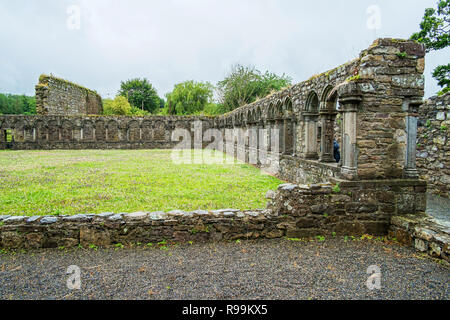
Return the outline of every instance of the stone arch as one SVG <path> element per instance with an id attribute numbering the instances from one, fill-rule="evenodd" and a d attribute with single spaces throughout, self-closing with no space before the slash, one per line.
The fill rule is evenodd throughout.
<path id="1" fill-rule="evenodd" d="M 106 129 L 105 122 L 102 120 L 97 120 L 95 123 L 95 140 L 98 141 L 106 141 Z"/>
<path id="2" fill-rule="evenodd" d="M 94 124 L 89 120 L 85 120 L 82 125 L 83 131 L 83 136 L 82 140 L 87 141 L 93 141 L 94 139 Z"/>
<path id="3" fill-rule="evenodd" d="M 48 121 L 48 140 L 53 142 L 55 141 L 59 141 L 59 131 L 60 129 L 57 120 L 53 119 L 52 119 Z"/>
<path id="4" fill-rule="evenodd" d="M 328 85 L 323 91 L 321 99 L 321 103 L 320 110 L 332 110 L 337 111 L 339 108 L 337 101 L 338 102 L 337 88 L 334 88 L 330 85 Z"/>
<path id="5" fill-rule="evenodd" d="M 24 141 L 27 142 L 34 142 L 35 140 L 36 134 L 36 130 L 34 125 L 34 121 L 31 119 L 27 118 L 24 123 L 24 129 L 23 127 L 24 135 Z"/>
<path id="6" fill-rule="evenodd" d="M 165 141 L 165 126 L 163 121 L 159 120 L 157 120 L 154 124 L 153 134 L 155 142 L 156 141 Z"/>
<path id="7" fill-rule="evenodd" d="M 133 142 L 141 141 L 140 140 L 140 127 L 138 121 L 134 120 L 133 120 L 128 124 L 127 131 L 127 135 L 128 141 Z"/>
<path id="8" fill-rule="evenodd" d="M 39 119 L 35 121 L 34 126 L 36 129 L 36 134 L 35 132 L 37 142 L 43 142 L 47 141 L 48 128 L 44 122 L 44 121 Z"/>
<path id="9" fill-rule="evenodd" d="M 234 114 L 231 118 L 232 118 L 233 127 L 234 126 L 240 125 L 240 113 L 238 113 Z"/>
<path id="10" fill-rule="evenodd" d="M 231 128 L 233 124 L 233 121 L 231 116 L 228 116 L 226 119 L 226 126 Z"/>
<path id="11" fill-rule="evenodd" d="M 305 108 L 304 110 L 308 112 L 317 112 L 318 114 L 319 110 L 320 104 L 318 96 L 315 91 L 311 91 L 308 95 L 307 98 Z"/>
<path id="12" fill-rule="evenodd" d="M 270 120 L 274 120 L 275 118 L 275 109 L 274 104 L 272 101 L 269 105 L 268 110 L 268 119 Z"/>
<path id="13" fill-rule="evenodd" d="M 24 142 L 25 140 L 25 134 L 26 122 L 20 119 L 17 119 L 14 124 L 14 141 L 20 142 Z"/>
<path id="14" fill-rule="evenodd" d="M 284 119 L 284 126 L 283 131 L 284 135 L 283 142 L 284 142 L 283 151 L 285 155 L 293 155 L 295 147 L 294 146 L 296 137 L 295 134 L 295 122 L 293 118 L 293 108 L 291 99 L 288 97 L 284 98 L 282 103 Z"/>
<path id="15" fill-rule="evenodd" d="M 281 99 L 277 100 L 274 111 L 275 111 L 275 117 L 276 119 L 280 119 L 283 118 L 283 103 Z"/>
<path id="16" fill-rule="evenodd" d="M 329 85 L 328 84 L 323 91 L 320 103 L 320 161 L 325 162 L 336 163 L 337 161 L 334 154 L 334 150 L 335 132 L 340 130 L 336 126 L 337 104 L 338 98 L 336 89 Z"/>
<path id="17" fill-rule="evenodd" d="M 8 131 L 10 134 L 10 136 L 13 142 L 13 135 L 12 126 L 8 120 L 9 119 L 5 119 L 4 121 L 0 123 L 0 142 L 7 142 L 8 140 Z"/>
<path id="18" fill-rule="evenodd" d="M 263 117 L 262 115 L 262 111 L 261 107 L 258 106 L 256 109 L 255 113 L 256 119 L 256 120 L 258 123 L 262 123 Z"/>
<path id="19" fill-rule="evenodd" d="M 306 103 L 304 109 L 302 113 L 304 120 L 304 134 L 305 138 L 304 141 L 305 146 L 304 157 L 307 159 L 314 159 L 314 160 L 319 158 L 321 141 L 321 125 L 318 120 L 319 116 L 320 103 L 318 95 L 315 91 L 311 91 L 307 96 Z"/>
<path id="20" fill-rule="evenodd" d="M 152 140 L 152 122 L 149 120 L 144 120 L 142 123 L 141 128 L 142 126 L 142 140 L 147 142 Z M 179 124 L 181 123 L 177 123 L 177 126 L 181 125 Z"/>
<path id="21" fill-rule="evenodd" d="M 107 124 L 107 141 L 112 142 L 118 142 L 119 140 L 119 126 L 116 120 L 109 120 Z"/>
<path id="22" fill-rule="evenodd" d="M 62 122 L 61 127 L 61 137 L 62 141 L 72 141 L 73 137 L 73 131 L 72 133 L 73 127 L 73 123 L 70 121 L 66 119 L 65 118 Z"/>

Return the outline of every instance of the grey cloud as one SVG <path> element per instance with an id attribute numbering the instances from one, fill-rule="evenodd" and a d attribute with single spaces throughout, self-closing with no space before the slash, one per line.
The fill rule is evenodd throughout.
<path id="1" fill-rule="evenodd" d="M 122 80 L 134 77 L 148 77 L 156 87 L 160 95 L 170 91 L 176 83 L 191 79 L 216 83 L 228 72 L 230 65 L 236 63 L 251 64 L 262 70 L 268 70 L 289 75 L 297 82 L 307 79 L 312 75 L 333 68 L 354 58 L 378 37 L 408 38 L 417 29 L 425 8 L 435 6 L 435 0 L 370 1 L 362 0 L 331 1 L 215 0 L 165 1 L 115 0 L 13 1 L 0 0 L 0 44 L 0 92 L 24 93 L 32 94 L 40 73 L 51 73 L 97 90 L 105 97 L 115 95 Z M 430 74 L 435 65 L 447 63 L 449 50 L 428 55 L 426 74 L 426 94 L 431 95 L 439 89 Z M 367 15 L 366 10 L 371 5 L 378 5 L 381 11 L 381 30 L 370 30 L 366 27 Z M 68 15 L 66 11 L 70 5 L 78 5 L 81 10 L 81 29 L 70 31 L 66 25 Z"/>

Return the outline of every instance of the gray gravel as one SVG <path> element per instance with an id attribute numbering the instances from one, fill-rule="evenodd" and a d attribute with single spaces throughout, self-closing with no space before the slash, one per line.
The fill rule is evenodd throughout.
<path id="1" fill-rule="evenodd" d="M 450 269 L 430 259 L 421 257 L 412 248 L 372 241 L 345 241 L 341 238 L 318 242 L 291 242 L 286 240 L 244 241 L 240 243 L 190 244 L 171 246 L 166 251 L 153 247 L 98 250 L 89 249 L 57 250 L 43 250 L 12 254 L 0 254 L 0 299 L 240 299 L 397 299 L 430 299 L 449 300 Z M 369 291 L 365 284 L 368 277 L 366 270 L 371 265 L 379 265 L 382 275 L 381 290 Z M 66 285 L 67 277 L 66 270 L 71 264 L 81 267 L 81 290 L 69 290 Z"/>

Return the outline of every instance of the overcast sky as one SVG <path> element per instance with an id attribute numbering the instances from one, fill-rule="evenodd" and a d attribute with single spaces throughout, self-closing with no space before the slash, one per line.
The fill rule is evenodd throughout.
<path id="1" fill-rule="evenodd" d="M 426 7 L 436 7 L 436 0 L 258 0 L 41 0 L 0 0 L 0 92 L 34 95 L 34 87 L 41 73 L 53 74 L 96 90 L 105 98 L 115 96 L 122 80 L 137 77 L 147 77 L 162 96 L 173 89 L 174 84 L 187 80 L 208 81 L 214 84 L 224 78 L 232 64 L 254 65 L 258 70 L 290 75 L 296 83 L 353 59 L 378 37 L 408 38 L 418 27 Z M 430 75 L 435 66 L 449 62 L 450 49 L 427 55 L 426 82 L 426 97 L 439 91 L 436 82 Z"/>

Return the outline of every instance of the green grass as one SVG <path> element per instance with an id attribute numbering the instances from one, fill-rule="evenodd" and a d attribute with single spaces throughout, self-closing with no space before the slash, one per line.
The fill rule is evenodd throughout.
<path id="1" fill-rule="evenodd" d="M 227 208 L 248 209 L 264 208 L 266 204 L 265 193 L 270 189 L 276 189 L 282 182 L 274 177 L 263 174 L 253 166 L 241 163 L 227 165 L 221 164 L 184 164 L 178 165 L 172 162 L 170 150 L 60 150 L 56 151 L 0 151 L 0 215 L 49 215 L 86 213 L 152 211 L 189 210 L 203 209 L 207 210 Z M 217 153 L 215 157 L 224 155 Z"/>

